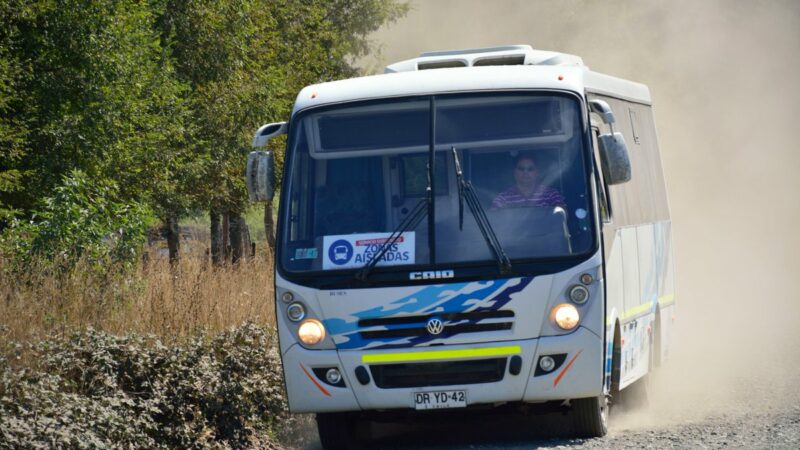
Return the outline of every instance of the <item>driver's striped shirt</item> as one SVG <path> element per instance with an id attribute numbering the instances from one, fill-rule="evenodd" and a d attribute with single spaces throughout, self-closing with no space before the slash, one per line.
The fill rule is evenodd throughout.
<path id="1" fill-rule="evenodd" d="M 534 192 L 529 196 L 526 196 L 520 192 L 516 186 L 514 186 L 498 194 L 492 202 L 491 209 L 495 209 L 519 207 L 539 207 L 558 206 L 565 207 L 565 200 L 558 190 L 548 187 L 542 187 Z"/>

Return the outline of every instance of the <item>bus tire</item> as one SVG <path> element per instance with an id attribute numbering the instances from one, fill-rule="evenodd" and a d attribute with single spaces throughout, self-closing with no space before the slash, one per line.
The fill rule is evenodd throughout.
<path id="1" fill-rule="evenodd" d="M 356 448 L 356 441 L 355 437 L 356 427 L 356 418 L 352 413 L 344 412 L 338 412 L 334 413 L 317 413 L 316 419 L 319 437 L 322 448 L 326 450 L 343 450 Z"/>
<path id="2" fill-rule="evenodd" d="M 601 437 L 606 435 L 608 430 L 608 415 L 609 409 L 607 399 L 605 395 L 599 395 L 601 396 L 571 400 L 572 408 L 573 424 L 577 436 L 586 438 Z"/>

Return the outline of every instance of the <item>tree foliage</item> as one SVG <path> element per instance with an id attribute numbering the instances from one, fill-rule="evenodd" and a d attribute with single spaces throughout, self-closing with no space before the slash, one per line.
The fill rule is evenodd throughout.
<path id="1" fill-rule="evenodd" d="M 43 218 L 34 214 L 62 181 L 76 170 L 99 187 L 113 180 L 117 200 L 125 204 L 146 204 L 161 217 L 176 217 L 191 209 L 206 210 L 213 208 L 240 213 L 246 205 L 243 170 L 252 134 L 262 123 L 287 119 L 297 91 L 304 85 L 355 75 L 352 59 L 370 51 L 369 32 L 405 13 L 406 6 L 397 0 L 149 0 L 8 0 L 0 6 L 0 229 L 8 225 L 12 216 L 36 220 Z"/>
<path id="2" fill-rule="evenodd" d="M 178 77 L 191 86 L 190 102 L 197 134 L 196 149 L 204 158 L 205 169 L 194 186 L 202 188 L 195 192 L 201 203 L 239 212 L 246 203 L 242 171 L 253 133 L 263 123 L 287 119 L 296 94 L 304 85 L 355 75 L 357 70 L 349 63 L 349 58 L 363 55 L 369 48 L 367 36 L 385 22 L 395 19 L 405 12 L 405 6 L 387 0 L 309 1 L 305 2 L 249 0 L 234 1 L 169 0 L 161 23 L 164 40 L 170 43 Z"/>
<path id="3" fill-rule="evenodd" d="M 118 188 L 113 182 L 92 182 L 82 171 L 74 170 L 54 191 L 53 195 L 44 199 L 41 209 L 35 212 L 34 219 L 28 222 L 15 221 L 12 226 L 6 229 L 0 239 L 2 250 L 14 256 L 16 261 L 24 263 L 32 256 L 48 261 L 71 265 L 83 258 L 100 269 L 102 264 L 108 261 L 130 262 L 135 260 L 146 238 L 147 227 L 152 216 L 147 206 L 136 202 L 121 203 L 118 199 Z"/>
<path id="4" fill-rule="evenodd" d="M 92 178 L 116 180 L 125 198 L 139 199 L 159 190 L 170 190 L 170 166 L 179 155 L 175 154 L 183 137 L 182 85 L 173 77 L 169 55 L 161 48 L 157 34 L 153 29 L 156 15 L 145 2 L 107 0 L 88 2 L 79 0 L 37 1 L 29 5 L 27 12 L 11 22 L 16 32 L 5 42 L 18 61 L 22 61 L 27 76 L 19 80 L 14 88 L 19 99 L 9 113 L 27 125 L 26 145 L 29 149 L 17 164 L 25 188 L 10 197 L 10 204 L 30 212 L 42 196 L 54 188 L 65 174 L 79 168 Z"/>
<path id="5" fill-rule="evenodd" d="M 0 194 L 18 192 L 21 188 L 22 171 L 19 165 L 22 158 L 25 154 L 27 127 L 23 118 L 14 113 L 20 108 L 21 95 L 19 93 L 19 85 L 27 76 L 25 66 L 20 60 L 19 56 L 15 54 L 12 44 L 19 34 L 19 29 L 12 25 L 28 13 L 23 2 L 12 1 L 0 4 Z M 1 195 L 0 197 L 0 224 L 9 221 L 14 215 L 14 211 Z"/>

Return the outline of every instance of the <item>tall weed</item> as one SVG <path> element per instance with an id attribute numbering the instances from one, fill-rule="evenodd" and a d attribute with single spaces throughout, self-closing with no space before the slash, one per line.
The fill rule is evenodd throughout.
<path id="1" fill-rule="evenodd" d="M 84 329 L 89 327 L 115 334 L 134 332 L 154 334 L 168 341 L 190 335 L 199 330 L 218 332 L 247 321 L 268 325 L 274 324 L 273 280 L 271 259 L 263 254 L 243 261 L 236 266 L 213 267 L 203 257 L 185 257 L 172 266 L 164 257 L 153 256 L 141 260 L 132 268 L 108 260 L 103 271 L 94 270 L 96 262 L 83 258 L 66 270 L 54 270 L 50 261 L 33 259 L 24 272 L 14 269 L 8 261 L 0 258 L 0 326 L 4 326 L 9 339 L 22 343 L 37 334 L 69 331 L 74 328 Z"/>

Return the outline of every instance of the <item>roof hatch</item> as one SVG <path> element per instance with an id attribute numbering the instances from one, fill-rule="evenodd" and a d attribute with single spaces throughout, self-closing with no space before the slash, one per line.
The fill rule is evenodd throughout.
<path id="1" fill-rule="evenodd" d="M 440 51 L 427 52 L 423 53 L 417 58 L 402 61 L 389 65 L 385 69 L 385 73 L 390 73 L 458 67 L 481 66 L 526 65 L 558 65 L 583 66 L 583 60 L 578 56 L 561 53 L 534 49 L 528 45 L 510 45 L 505 46 L 486 48 Z"/>

